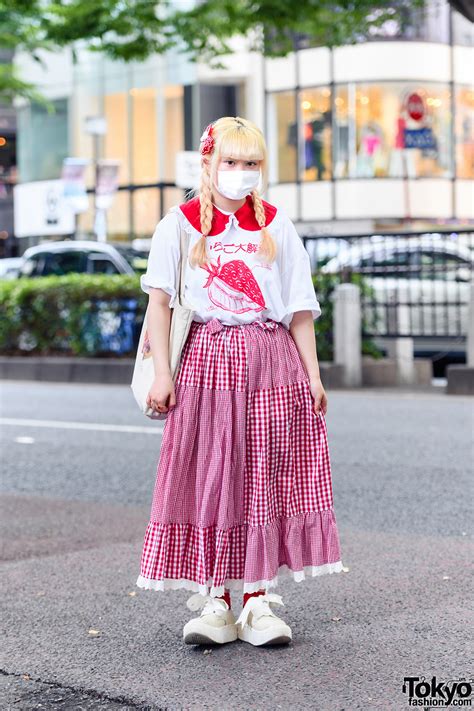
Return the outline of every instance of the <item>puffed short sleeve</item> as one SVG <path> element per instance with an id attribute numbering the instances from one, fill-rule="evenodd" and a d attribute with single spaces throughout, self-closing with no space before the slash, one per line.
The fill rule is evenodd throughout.
<path id="1" fill-rule="evenodd" d="M 140 278 L 141 289 L 146 293 L 150 293 L 150 287 L 163 289 L 171 298 L 169 304 L 171 309 L 174 305 L 176 298 L 176 285 L 180 251 L 180 227 L 177 215 L 173 212 L 165 215 L 157 225 L 153 234 L 148 259 L 146 272 Z"/>
<path id="2" fill-rule="evenodd" d="M 315 290 L 312 278 L 311 264 L 309 255 L 292 221 L 288 216 L 284 215 L 282 222 L 281 259 L 280 263 L 282 291 L 282 298 L 285 308 L 285 315 L 284 320 L 289 324 L 295 312 L 305 310 L 311 310 L 313 321 L 321 315 L 321 308 Z"/>

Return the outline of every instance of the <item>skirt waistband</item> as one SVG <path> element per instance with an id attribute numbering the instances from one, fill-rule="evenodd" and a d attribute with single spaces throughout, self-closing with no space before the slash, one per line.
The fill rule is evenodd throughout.
<path id="1" fill-rule="evenodd" d="M 222 330 L 225 329 L 238 327 L 239 328 L 258 327 L 264 330 L 276 331 L 281 324 L 278 322 L 271 319 L 264 322 L 262 321 L 256 321 L 245 324 L 237 324 L 233 325 L 227 324 L 223 324 L 216 316 L 210 320 L 206 322 L 193 321 L 193 324 L 203 327 L 212 334 L 217 333 Z"/>

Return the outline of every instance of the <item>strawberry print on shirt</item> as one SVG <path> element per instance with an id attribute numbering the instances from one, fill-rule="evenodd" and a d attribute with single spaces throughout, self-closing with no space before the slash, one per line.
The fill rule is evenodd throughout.
<path id="1" fill-rule="evenodd" d="M 209 262 L 204 266 L 191 267 L 188 260 L 185 271 L 185 298 L 195 311 L 194 320 L 204 322 L 217 317 L 223 324 L 235 325 L 272 319 L 281 323 L 288 329 L 294 312 L 302 310 L 310 310 L 314 321 L 322 313 L 313 284 L 309 256 L 292 222 L 284 210 L 263 200 L 265 223 L 277 245 L 277 256 L 274 262 L 268 263 L 259 257 L 259 247 L 261 240 L 260 228 L 255 218 L 252 200 L 248 195 L 243 206 L 233 213 L 221 210 L 214 205 L 211 229 L 205 241 Z M 153 235 L 146 273 L 142 275 L 140 281 L 142 290 L 149 294 L 151 288 L 160 288 L 171 296 L 169 304 L 172 309 L 176 299 L 176 281 L 179 258 L 181 226 L 189 235 L 189 250 L 201 237 L 199 216 L 200 212 L 199 197 L 184 203 L 172 207 L 157 225 Z"/>
<path id="2" fill-rule="evenodd" d="M 237 313 L 243 313 L 250 310 L 261 311 L 265 308 L 265 301 L 257 281 L 253 275 L 251 269 L 241 260 L 233 260 L 221 265 L 219 255 L 216 266 L 204 267 L 209 273 L 209 277 L 204 286 L 208 291 L 209 299 L 219 308 Z"/>

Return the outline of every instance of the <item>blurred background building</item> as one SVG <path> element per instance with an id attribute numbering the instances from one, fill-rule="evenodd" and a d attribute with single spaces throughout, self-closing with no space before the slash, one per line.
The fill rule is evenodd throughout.
<path id="1" fill-rule="evenodd" d="M 404 25 L 388 23 L 377 33 L 356 44 L 335 49 L 313 46 L 310 37 L 295 38 L 296 53 L 284 59 L 266 60 L 265 87 L 267 114 L 267 135 L 271 154 L 273 198 L 284 202 L 294 216 L 305 222 L 330 221 L 335 231 L 370 230 L 406 222 L 458 222 L 474 218 L 474 140 L 473 25 L 445 3 L 434 0 L 422 11 L 406 10 Z M 327 231 L 329 225 L 325 224 L 318 227 Z"/>
<path id="2" fill-rule="evenodd" d="M 54 102 L 56 113 L 50 114 L 40 105 L 18 102 L 15 118 L 8 109 L 0 107 L 0 135 L 6 137 L 11 149 L 1 152 L 1 171 L 25 183 L 59 178 L 64 157 L 120 159 L 120 187 L 108 216 L 108 238 L 116 242 L 151 236 L 156 224 L 168 207 L 184 200 L 184 191 L 176 186 L 176 153 L 197 150 L 203 127 L 221 115 L 243 115 L 263 128 L 269 149 L 270 183 L 267 199 L 283 206 L 307 234 L 366 233 L 375 230 L 418 229 L 441 224 L 468 224 L 474 222 L 474 40 L 473 25 L 443 0 L 430 0 L 423 12 L 407 10 L 403 23 L 389 23 L 356 44 L 330 50 L 301 35 L 294 38 L 294 52 L 285 58 L 267 59 L 245 51 L 245 41 L 236 39 L 224 71 L 188 62 L 185 55 L 172 51 L 139 64 L 115 62 L 78 47 L 78 62 L 73 64 L 70 50 L 47 56 L 47 71 L 23 55 L 17 58 L 23 74 Z M 88 211 L 78 216 L 75 235 L 78 239 L 93 236 L 93 200 Z M 85 119 L 91 116 L 105 116 L 108 131 L 96 141 L 85 131 Z M 13 234 L 9 190 L 0 200 L 1 228 Z M 33 234 L 16 241 L 11 256 L 38 242 L 41 237 Z M 87 187 L 93 191 L 94 175 L 92 163 L 87 170 Z"/>
<path id="3" fill-rule="evenodd" d="M 16 171 L 17 163 L 16 138 L 16 112 L 13 107 L 0 102 L 0 249 L 3 253 L 9 249 L 15 250 L 13 207 L 13 187 L 17 179 Z M 10 62 L 12 57 L 11 53 L 0 48 L 0 64 Z"/>

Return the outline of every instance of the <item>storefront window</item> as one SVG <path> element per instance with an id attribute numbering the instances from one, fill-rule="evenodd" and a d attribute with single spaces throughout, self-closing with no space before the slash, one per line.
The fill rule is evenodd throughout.
<path id="1" fill-rule="evenodd" d="M 456 95 L 455 120 L 456 162 L 457 177 L 470 179 L 474 178 L 474 89 L 471 87 L 458 87 Z"/>
<path id="2" fill-rule="evenodd" d="M 295 95 L 294 91 L 271 93 L 268 98 L 267 111 L 267 118 L 269 158 L 269 184 L 295 182 L 297 177 L 297 123 L 296 118 Z"/>
<path id="3" fill-rule="evenodd" d="M 412 83 L 363 84 L 342 85 L 338 87 L 335 100 L 336 112 L 334 133 L 335 151 L 335 178 L 414 177 L 449 177 L 451 173 L 450 123 L 451 119 L 449 88 L 444 85 L 419 85 Z"/>
<path id="4" fill-rule="evenodd" d="M 305 90 L 300 93 L 301 119 L 301 140 L 300 171 L 301 179 L 306 181 L 327 180 L 331 178 L 331 93 L 328 87 Z"/>
<path id="5" fill-rule="evenodd" d="M 469 21 L 468 19 L 458 12 L 453 10 L 452 13 L 453 39 L 453 44 L 457 45 L 470 46 L 470 47 L 474 46 L 474 24 Z"/>
<path id="6" fill-rule="evenodd" d="M 88 188 L 95 186 L 95 173 L 93 164 L 95 139 L 87 130 L 86 118 L 96 116 L 101 116 L 103 112 L 102 100 L 103 96 L 103 61 L 102 57 L 91 58 L 86 54 L 76 66 L 74 70 L 74 78 L 75 88 L 72 100 L 72 107 L 71 116 L 73 136 L 71 155 L 79 156 L 90 161 L 85 171 L 85 181 Z"/>
<path id="7" fill-rule="evenodd" d="M 396 19 L 389 19 L 379 25 L 372 25 L 364 39 L 369 40 L 392 39 L 449 43 L 449 18 L 450 6 L 446 0 L 425 0 L 422 7 L 414 7 L 412 3 L 400 3 L 398 7 L 398 14 Z M 379 11 L 375 9 L 373 15 L 373 19 L 379 16 Z M 360 37 L 359 42 L 364 38 Z"/>
<path id="8" fill-rule="evenodd" d="M 132 88 L 130 92 L 132 105 L 133 142 L 132 179 L 135 184 L 156 182 L 158 177 L 156 98 L 156 90 L 152 88 Z"/>
<path id="9" fill-rule="evenodd" d="M 103 139 L 103 157 L 106 159 L 118 160 L 120 162 L 119 173 L 119 185 L 130 183 L 129 148 L 128 115 L 127 96 L 127 92 L 118 92 L 116 93 L 107 93 L 104 97 L 104 112 L 107 122 L 107 131 Z"/>
<path id="10" fill-rule="evenodd" d="M 159 191 L 158 197 L 158 201 L 159 209 L 161 210 L 160 215 L 164 215 L 168 211 L 170 207 L 181 203 L 185 201 L 186 191 L 181 188 L 175 187 L 170 186 L 165 188 L 161 191 Z"/>
<path id="11" fill-rule="evenodd" d="M 162 138 L 162 153 L 164 156 L 164 175 L 162 179 L 168 182 L 174 182 L 176 178 L 176 152 L 184 150 L 184 88 L 180 85 L 168 85 L 163 88 L 163 98 L 165 115 L 164 128 L 164 134 Z"/>
<path id="12" fill-rule="evenodd" d="M 374 7 L 370 19 L 374 21 L 365 32 L 352 32 L 346 27 L 346 43 L 355 42 L 360 43 L 369 41 L 392 40 L 437 42 L 449 44 L 449 22 L 450 5 L 447 0 L 425 0 L 422 6 L 416 6 L 408 1 L 398 2 L 397 15 L 381 22 L 381 14 L 385 15 L 387 8 L 380 8 Z M 265 32 L 265 38 L 269 50 L 282 52 L 287 45 L 290 50 L 294 46 L 296 50 L 325 46 L 327 37 L 321 35 L 298 33 L 288 33 L 288 37 L 285 43 L 277 42 L 270 32 Z M 472 25 L 468 20 L 458 13 L 453 11 L 454 36 L 455 44 L 472 44 Z"/>
<path id="13" fill-rule="evenodd" d="M 109 241 L 129 241 L 130 237 L 130 213 L 131 193 L 127 190 L 119 190 L 114 196 L 112 205 L 107 211 L 107 232 Z"/>
<path id="14" fill-rule="evenodd" d="M 128 242 L 130 239 L 130 207 L 131 193 L 127 190 L 119 190 L 114 195 L 112 204 L 106 212 L 107 232 L 107 240 L 112 242 L 117 241 L 123 241 Z M 77 226 L 76 235 L 78 239 L 95 239 L 94 229 L 95 213 L 95 205 L 94 194 L 89 194 L 88 209 L 77 215 Z"/>
<path id="15" fill-rule="evenodd" d="M 155 188 L 152 189 L 143 189 L 133 191 L 132 196 L 133 203 L 134 233 L 134 237 L 139 238 L 151 238 L 159 218 L 159 190 Z"/>
<path id="16" fill-rule="evenodd" d="M 63 160 L 68 154 L 68 99 L 59 99 L 52 101 L 55 111 L 50 114 L 44 106 L 36 103 L 32 103 L 19 109 L 18 114 L 18 131 L 17 150 L 19 179 L 24 182 L 53 179 L 57 179 L 61 173 Z"/>

